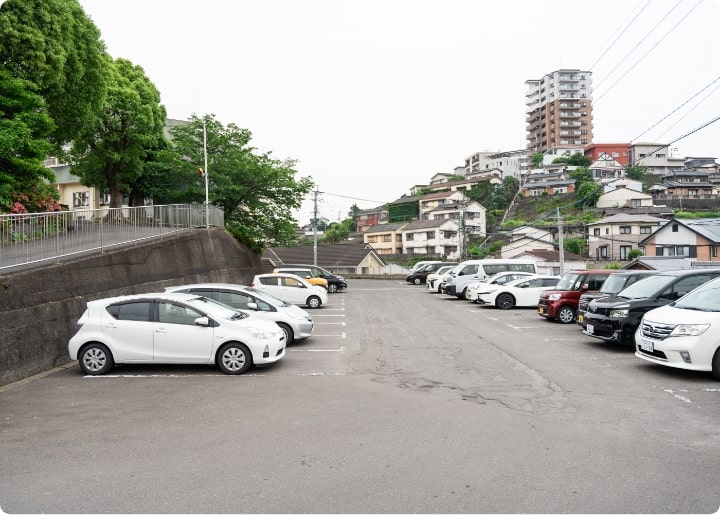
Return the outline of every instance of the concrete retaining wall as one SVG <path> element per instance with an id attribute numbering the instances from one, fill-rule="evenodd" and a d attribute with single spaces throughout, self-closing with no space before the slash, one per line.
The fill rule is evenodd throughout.
<path id="1" fill-rule="evenodd" d="M 260 269 L 260 258 L 252 251 L 240 243 L 222 229 L 197 230 L 170 237 L 58 264 L 54 264 L 31 270 L 0 276 L 0 386 L 19 380 L 69 362 L 67 343 L 76 330 L 75 323 L 83 312 L 87 301 L 117 295 L 162 291 L 165 286 L 205 281 L 247 284 Z"/>

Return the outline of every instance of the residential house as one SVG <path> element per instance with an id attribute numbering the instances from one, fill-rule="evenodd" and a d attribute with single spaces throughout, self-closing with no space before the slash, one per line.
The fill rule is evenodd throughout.
<path id="1" fill-rule="evenodd" d="M 644 256 L 682 256 L 695 259 L 699 261 L 720 261 L 718 250 L 720 246 L 720 218 L 688 219 L 680 219 L 674 218 L 639 242 L 639 246 L 644 249 Z"/>
<path id="2" fill-rule="evenodd" d="M 387 205 L 383 205 L 375 208 L 362 210 L 355 213 L 354 219 L 356 226 L 356 230 L 359 232 L 363 232 L 369 229 L 370 227 L 387 222 L 388 214 Z"/>
<path id="3" fill-rule="evenodd" d="M 437 191 L 457 191 L 467 193 L 476 185 L 481 183 L 488 182 L 495 186 L 502 184 L 502 171 L 495 169 L 493 169 L 478 173 L 474 173 L 468 176 L 463 180 L 455 180 L 434 184 L 428 187 L 427 189 Z"/>
<path id="4" fill-rule="evenodd" d="M 498 171 L 501 179 L 509 176 L 514 177 L 520 180 L 523 170 L 527 169 L 528 157 L 528 153 L 526 149 L 521 150 L 488 152 L 477 152 L 465 159 L 465 175 L 468 179 L 471 175 L 475 175 L 492 170 Z"/>
<path id="5" fill-rule="evenodd" d="M 713 172 L 685 169 L 680 170 L 674 170 L 663 176 L 661 184 L 656 184 L 648 188 L 656 198 L 661 199 L 683 198 L 690 199 L 713 199 L 718 198 L 718 192 L 720 188 L 710 182 L 710 178 Z"/>
<path id="6" fill-rule="evenodd" d="M 602 153 L 591 164 L 588 169 L 595 181 L 602 183 L 606 183 L 622 179 L 625 175 L 625 167 L 618 161 L 613 158 L 608 154 Z"/>
<path id="7" fill-rule="evenodd" d="M 670 171 L 684 168 L 684 159 L 677 157 L 669 156 L 669 145 L 660 143 L 644 142 L 638 142 L 630 146 L 629 151 L 628 165 L 633 166 L 642 166 L 646 168 L 648 174 L 662 176 L 668 174 Z"/>
<path id="8" fill-rule="evenodd" d="M 623 265 L 622 269 L 633 270 L 655 270 L 660 272 L 667 271 L 692 269 L 696 260 L 681 256 L 640 256 Z M 720 263 L 715 264 L 720 266 Z"/>
<path id="9" fill-rule="evenodd" d="M 369 227 L 363 234 L 363 242 L 370 245 L 379 255 L 395 254 L 403 254 L 403 249 L 402 230 L 409 224 L 406 222 L 380 224 Z"/>
<path id="10" fill-rule="evenodd" d="M 525 250 L 513 257 L 521 259 L 534 259 L 539 274 L 560 275 L 569 270 L 587 269 L 587 264 L 586 259 L 581 256 L 565 251 L 562 256 L 562 264 L 560 260 L 560 253 L 557 249 L 549 250 L 533 249 L 531 250 Z"/>
<path id="11" fill-rule="evenodd" d="M 570 178 L 568 169 L 577 167 L 557 166 L 558 165 L 544 169 L 532 170 L 525 178 L 524 182 L 520 188 L 523 196 L 527 197 L 558 194 L 575 193 L 575 180 Z"/>
<path id="12" fill-rule="evenodd" d="M 446 256 L 449 260 L 458 260 L 462 254 L 463 240 L 458 221 L 451 219 L 441 219 L 437 220 L 427 220 L 411 222 L 402 229 L 403 241 L 403 253 L 412 255 L 417 254 Z"/>
<path id="13" fill-rule="evenodd" d="M 469 199 L 458 202 L 445 203 L 421 212 L 421 220 L 433 220 L 452 219 L 457 221 L 460 225 L 461 230 L 481 237 L 486 234 L 486 208 L 477 202 Z"/>
<path id="14" fill-rule="evenodd" d="M 611 159 L 620 164 L 621 167 L 625 167 L 628 163 L 630 143 L 592 143 L 584 147 L 583 154 L 594 161 Z"/>
<path id="15" fill-rule="evenodd" d="M 599 196 L 595 206 L 597 208 L 636 208 L 653 206 L 653 196 L 641 191 L 641 183 L 635 181 L 619 180 L 608 184 L 605 188 L 605 193 Z"/>
<path id="16" fill-rule="evenodd" d="M 587 224 L 589 255 L 598 260 L 625 261 L 629 259 L 628 254 L 633 249 L 641 248 L 643 244 L 639 243 L 657 231 L 668 220 L 648 215 L 617 214 L 602 219 L 596 222 Z"/>
<path id="17" fill-rule="evenodd" d="M 553 251 L 557 249 L 553 234 L 549 231 L 540 228 L 529 226 L 525 226 L 513 230 L 510 235 L 511 241 L 501 247 L 501 258 L 514 258 L 527 251 L 534 250 Z"/>
<path id="18" fill-rule="evenodd" d="M 290 247 L 272 247 L 265 250 L 262 259 L 267 265 L 263 264 L 264 268 L 273 268 L 278 265 L 289 263 L 299 263 L 316 264 L 332 273 L 341 274 L 353 274 L 380 275 L 388 273 L 388 266 L 378 254 L 370 246 L 360 242 L 329 245 L 319 245 L 315 248 L 309 245 Z M 317 262 L 313 261 L 317 253 Z"/>

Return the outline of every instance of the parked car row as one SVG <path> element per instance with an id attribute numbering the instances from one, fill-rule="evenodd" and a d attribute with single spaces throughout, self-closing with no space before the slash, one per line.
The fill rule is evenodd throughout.
<path id="1" fill-rule="evenodd" d="M 565 324 L 577 323 L 585 335 L 632 348 L 639 358 L 666 366 L 711 372 L 720 381 L 720 267 L 660 272 L 645 270 L 572 270 L 559 277 L 539 274 L 519 260 L 478 260 L 461 262 L 443 275 L 428 275 L 426 288 L 430 292 L 451 295 L 484 305 L 505 309 L 524 306 L 536 307 L 539 317 Z M 487 270 L 498 272 L 488 277 Z M 506 271 L 498 271 L 498 267 L 504 267 Z"/>
<path id="2" fill-rule="evenodd" d="M 256 275 L 250 286 L 222 283 L 203 283 L 167 287 L 164 292 L 122 296 L 90 301 L 77 323 L 78 330 L 68 343 L 70 358 L 78 361 L 83 372 L 89 375 L 99 375 L 108 372 L 117 364 L 214 364 L 225 374 L 242 374 L 252 366 L 274 363 L 284 357 L 286 345 L 308 338 L 313 334 L 314 320 L 299 304 L 316 309 L 327 303 L 329 291 L 343 291 L 348 286 L 342 277 L 314 275 L 308 265 L 283 268 L 301 275 L 283 272 Z M 324 281 L 324 285 L 311 284 L 303 276 Z"/>

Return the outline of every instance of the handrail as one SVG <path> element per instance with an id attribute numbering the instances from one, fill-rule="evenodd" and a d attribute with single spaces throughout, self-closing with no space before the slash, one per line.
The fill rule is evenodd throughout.
<path id="1" fill-rule="evenodd" d="M 109 248 L 152 238 L 160 238 L 183 231 L 208 227 L 224 227 L 224 212 L 215 206 L 202 204 L 171 204 L 134 207 L 91 209 L 74 209 L 69 211 L 13 214 L 0 214 L 0 271 L 14 269 L 22 266 L 51 261 L 59 262 L 63 258 L 91 252 L 101 252 Z"/>

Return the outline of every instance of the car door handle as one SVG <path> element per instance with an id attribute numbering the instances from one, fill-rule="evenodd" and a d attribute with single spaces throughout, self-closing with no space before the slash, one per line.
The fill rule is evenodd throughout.
<path id="1" fill-rule="evenodd" d="M 166 328 L 164 327 L 158 327 L 156 330 L 156 332 L 161 333 L 166 333 L 168 332 Z"/>

